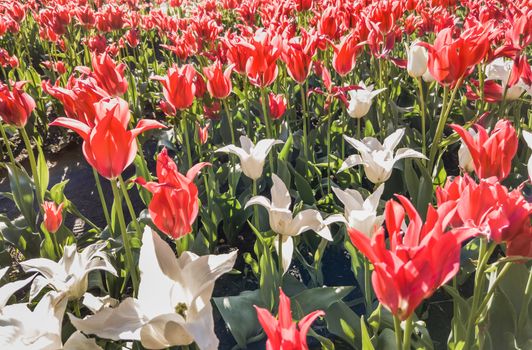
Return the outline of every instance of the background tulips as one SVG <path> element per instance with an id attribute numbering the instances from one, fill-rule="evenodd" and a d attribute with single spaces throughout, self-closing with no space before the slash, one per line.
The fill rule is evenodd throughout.
<path id="1" fill-rule="evenodd" d="M 531 348 L 532 282 L 531 176 L 532 170 L 532 48 L 532 5 L 527 0 L 277 0 L 114 0 L 0 1 L 0 344 L 0 348 L 33 349 L 301 349 L 490 350 Z"/>

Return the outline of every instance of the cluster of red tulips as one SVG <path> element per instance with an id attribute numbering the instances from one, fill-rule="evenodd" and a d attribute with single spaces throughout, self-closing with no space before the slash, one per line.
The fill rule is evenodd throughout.
<path id="1" fill-rule="evenodd" d="M 532 201 L 532 71 L 531 67 L 532 3 L 528 0 L 275 0 L 54 0 L 0 0 L 0 165 L 5 191 L 0 199 L 0 277 L 0 345 L 15 349 L 191 348 L 206 349 L 257 346 L 269 349 L 349 348 L 360 349 L 524 349 L 532 347 Z M 68 193 L 67 181 L 52 184 L 48 160 L 55 145 L 76 142 L 94 177 L 83 180 L 95 193 L 92 204 L 84 203 Z M 96 207 L 104 225 L 96 225 L 77 208 Z M 84 228 L 74 234 L 72 221 Z"/>

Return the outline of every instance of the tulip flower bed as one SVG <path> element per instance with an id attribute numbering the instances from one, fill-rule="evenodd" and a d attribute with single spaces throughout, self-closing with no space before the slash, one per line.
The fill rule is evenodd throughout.
<path id="1" fill-rule="evenodd" d="M 275 0 L 158 0 L 0 0 L 0 191 L 0 348 L 5 349 L 298 349 L 532 349 L 532 185 L 532 72 L 531 68 L 532 4 L 529 0 Z"/>

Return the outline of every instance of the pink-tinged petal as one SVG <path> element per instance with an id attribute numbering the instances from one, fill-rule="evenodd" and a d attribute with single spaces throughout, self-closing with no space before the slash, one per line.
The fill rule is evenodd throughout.
<path id="1" fill-rule="evenodd" d="M 258 320 L 265 332 L 268 338 L 269 343 L 273 349 L 280 349 L 281 342 L 280 335 L 280 331 L 277 319 L 266 309 L 258 307 L 259 306 L 254 306 L 256 310 L 257 314 Z"/>
<path id="2" fill-rule="evenodd" d="M 348 233 L 352 243 L 371 263 L 375 263 L 379 260 L 372 245 L 371 240 L 367 235 L 353 228 L 348 228 Z M 384 234 L 383 229 L 384 228 L 380 228 L 374 235 Z"/>
<path id="3" fill-rule="evenodd" d="M 299 322 L 298 325 L 300 336 L 300 342 L 303 348 L 304 349 L 308 349 L 307 340 L 306 342 L 307 334 L 313 322 L 319 317 L 325 316 L 325 312 L 321 310 L 317 310 L 302 318 Z"/>
<path id="4" fill-rule="evenodd" d="M 190 180 L 190 181 L 194 180 L 194 179 L 201 169 L 205 167 L 206 166 L 211 166 L 212 164 L 208 162 L 202 162 L 195 165 L 187 171 L 186 178 Z"/>
<path id="5" fill-rule="evenodd" d="M 403 238 L 403 244 L 408 246 L 413 247 L 417 246 L 420 240 L 420 236 L 421 230 L 423 224 L 422 220 L 417 211 L 410 201 L 405 197 L 401 195 L 395 195 L 401 203 L 405 209 L 408 216 L 410 220 L 407 231 Z"/>
<path id="6" fill-rule="evenodd" d="M 77 120 L 63 117 L 59 117 L 49 124 L 49 126 L 59 126 L 68 128 L 74 131 L 81 136 L 84 140 L 88 139 L 91 132 L 91 128 L 87 125 Z"/>
<path id="7" fill-rule="evenodd" d="M 288 329 L 292 324 L 292 316 L 290 298 L 285 295 L 281 288 L 280 287 L 279 306 L 278 314 L 279 320 L 279 326 L 283 329 Z"/>
<path id="8" fill-rule="evenodd" d="M 131 132 L 132 136 L 135 137 L 146 131 L 153 129 L 160 129 L 167 128 L 165 125 L 155 120 L 147 119 L 143 119 L 138 122 L 138 123 L 135 129 L 132 129 Z"/>

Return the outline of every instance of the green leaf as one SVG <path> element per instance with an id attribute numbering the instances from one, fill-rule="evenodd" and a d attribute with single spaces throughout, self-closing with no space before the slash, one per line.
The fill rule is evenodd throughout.
<path id="1" fill-rule="evenodd" d="M 45 157 L 41 146 L 39 142 L 36 142 L 37 148 L 38 150 L 37 169 L 39 179 L 41 188 L 40 187 L 41 194 L 41 198 L 44 198 L 44 196 L 48 187 L 49 183 L 49 171 Z"/>
<path id="2" fill-rule="evenodd" d="M 292 298 L 294 314 L 295 318 L 300 318 L 316 310 L 327 310 L 331 305 L 347 296 L 355 287 L 350 286 L 343 286 L 339 287 L 321 287 L 308 289 L 296 295 Z"/>
<path id="3" fill-rule="evenodd" d="M 291 169 L 294 176 L 295 182 L 296 187 L 299 194 L 304 203 L 308 205 L 313 205 L 315 201 L 314 194 L 311 187 L 304 177 L 300 175 L 297 171 L 290 166 Z"/>
<path id="4" fill-rule="evenodd" d="M 291 133 L 290 132 L 289 136 L 282 149 L 279 153 L 278 160 L 286 161 L 287 160 L 291 150 L 293 143 L 293 134 Z"/>
<path id="5" fill-rule="evenodd" d="M 360 324 L 361 328 L 362 350 L 375 350 L 368 333 L 368 331 L 365 323 L 364 316 L 362 316 Z"/>
<path id="6" fill-rule="evenodd" d="M 14 167 L 10 164 L 6 164 L 6 169 L 7 167 L 11 191 L 16 205 L 26 220 L 27 224 L 31 227 L 33 231 L 36 231 L 36 211 L 34 208 L 34 198 L 33 185 L 32 181 L 25 171 L 22 170 L 17 167 Z"/>
<path id="7" fill-rule="evenodd" d="M 258 289 L 253 291 L 245 291 L 236 296 L 224 297 L 218 297 L 212 298 L 215 304 L 240 348 L 244 348 L 260 333 L 261 327 L 257 317 L 254 305 L 263 307 Z"/>
<path id="8" fill-rule="evenodd" d="M 327 329 L 333 334 L 341 338 L 352 347 L 358 349 L 361 339 L 361 335 L 360 328 L 361 330 L 360 319 L 357 314 L 353 311 L 342 301 L 338 301 L 333 303 L 326 311 L 325 319 L 327 323 Z"/>

